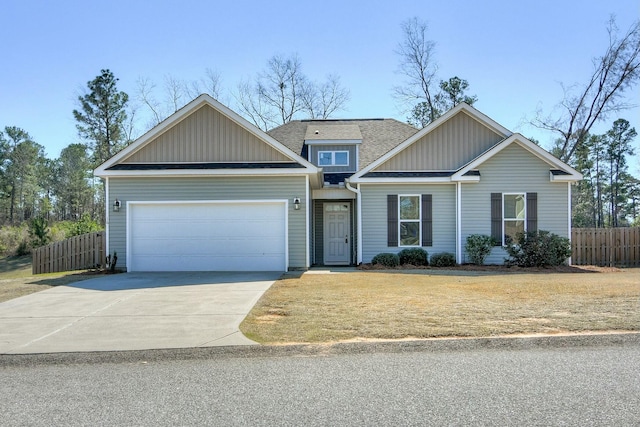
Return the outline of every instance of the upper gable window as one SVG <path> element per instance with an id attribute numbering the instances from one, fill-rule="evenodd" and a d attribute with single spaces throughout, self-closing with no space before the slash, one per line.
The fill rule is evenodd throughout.
<path id="1" fill-rule="evenodd" d="M 349 151 L 318 151 L 318 166 L 349 166 Z"/>

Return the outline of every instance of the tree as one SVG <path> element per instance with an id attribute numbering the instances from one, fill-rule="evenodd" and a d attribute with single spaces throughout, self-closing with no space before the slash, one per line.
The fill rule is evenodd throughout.
<path id="1" fill-rule="evenodd" d="M 238 86 L 235 96 L 239 111 L 257 126 L 264 130 L 289 122 L 297 117 L 310 118 L 328 118 L 334 113 L 344 108 L 349 99 L 349 91 L 341 86 L 338 77 L 329 74 L 326 81 L 321 83 L 313 82 L 303 73 L 300 58 L 295 54 L 288 57 L 276 55 L 268 60 L 267 67 L 252 80 L 242 81 Z"/>
<path id="2" fill-rule="evenodd" d="M 4 154 L 0 155 L 2 162 L 1 172 L 2 186 L 1 191 L 4 197 L 8 199 L 8 216 L 11 223 L 24 220 L 30 218 L 36 209 L 40 189 L 39 185 L 40 169 L 44 163 L 44 147 L 34 142 L 29 134 L 22 129 L 14 126 L 5 127 L 5 133 L 7 137 L 1 136 L 0 141 Z"/>
<path id="3" fill-rule="evenodd" d="M 127 94 L 117 89 L 117 79 L 109 69 L 102 69 L 100 75 L 87 83 L 89 92 L 79 97 L 80 110 L 73 110 L 74 119 L 78 122 L 76 126 L 80 136 L 88 142 L 93 154 L 93 165 L 96 166 L 104 162 L 131 142 L 126 139 L 126 132 L 124 128 L 127 117 L 125 109 L 129 98 Z"/>
<path id="4" fill-rule="evenodd" d="M 55 163 L 55 172 L 54 193 L 56 200 L 56 206 L 60 219 L 80 219 L 82 215 L 91 210 L 94 195 L 91 184 L 92 168 L 91 161 L 87 153 L 87 147 L 83 144 L 72 144 L 62 150 L 60 157 Z"/>
<path id="5" fill-rule="evenodd" d="M 333 75 L 329 75 L 324 83 L 312 84 L 308 91 L 302 99 L 303 105 L 303 109 L 307 114 L 310 119 L 328 119 L 337 111 L 341 110 L 350 98 L 350 94 L 348 90 L 340 85 L 340 77 Z"/>
<path id="6" fill-rule="evenodd" d="M 465 95 L 465 91 L 469 88 L 469 84 L 467 80 L 455 76 L 446 81 L 440 81 L 440 87 L 441 91 L 436 95 L 436 99 L 441 111 L 447 111 L 450 109 L 463 102 L 472 105 L 477 101 L 477 97 L 475 95 L 471 96 Z"/>
<path id="7" fill-rule="evenodd" d="M 435 57 L 435 42 L 427 39 L 427 24 L 414 17 L 401 24 L 403 39 L 397 48 L 396 53 L 400 58 L 398 73 L 405 77 L 403 84 L 394 88 L 394 95 L 402 105 L 409 106 L 408 110 L 409 114 L 408 122 L 415 126 L 424 127 L 461 102 L 465 102 L 471 105 L 477 101 L 477 97 L 464 95 L 469 86 L 469 82 L 456 76 L 438 82 L 437 75 L 438 66 Z"/>
<path id="8" fill-rule="evenodd" d="M 151 128 L 157 125 L 167 117 L 175 112 L 187 103 L 201 94 L 206 93 L 217 99 L 220 95 L 220 86 L 221 82 L 220 73 L 208 67 L 205 71 L 205 76 L 197 80 L 188 81 L 180 79 L 172 75 L 166 75 L 161 88 L 148 78 L 140 77 L 137 81 L 137 91 L 136 98 L 148 111 L 150 118 L 147 124 L 147 128 Z"/>
<path id="9" fill-rule="evenodd" d="M 626 162 L 626 156 L 635 154 L 632 144 L 633 139 L 637 136 L 637 132 L 632 128 L 627 120 L 623 119 L 619 119 L 614 122 L 612 127 L 605 135 L 607 145 L 606 148 L 606 157 L 609 162 L 609 203 L 610 225 L 617 228 L 620 213 L 624 211 L 624 206 L 627 201 L 627 196 L 626 191 L 628 187 L 627 182 L 632 178 L 628 173 L 628 166 Z"/>
<path id="10" fill-rule="evenodd" d="M 406 77 L 403 85 L 394 87 L 394 95 L 404 104 L 413 104 L 418 101 L 412 109 L 412 117 L 427 123 L 434 121 L 439 115 L 436 103 L 433 84 L 436 80 L 437 64 L 434 57 L 435 49 L 435 42 L 428 40 L 426 35 L 428 27 L 426 23 L 419 21 L 417 16 L 401 23 L 403 39 L 398 46 L 396 52 L 400 60 L 398 73 Z"/>
<path id="11" fill-rule="evenodd" d="M 559 107 L 561 113 L 542 118 L 540 112 L 532 124 L 540 128 L 552 131 L 560 135 L 562 142 L 560 149 L 560 159 L 566 162 L 570 160 L 581 145 L 585 144 L 589 133 L 594 124 L 607 118 L 611 113 L 620 111 L 630 107 L 623 99 L 625 92 L 636 86 L 640 77 L 640 21 L 636 21 L 622 37 L 618 37 L 618 29 L 615 23 L 615 19 L 611 17 L 607 29 L 609 41 L 605 54 L 593 60 L 593 71 L 587 82 L 583 85 L 568 88 L 563 86 L 564 98 Z"/>

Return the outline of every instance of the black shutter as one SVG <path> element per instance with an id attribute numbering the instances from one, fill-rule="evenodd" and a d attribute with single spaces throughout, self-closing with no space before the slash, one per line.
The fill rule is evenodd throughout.
<path id="1" fill-rule="evenodd" d="M 387 243 L 389 247 L 398 247 L 398 195 L 387 195 L 387 212 L 388 234 L 388 241 Z"/>
<path id="2" fill-rule="evenodd" d="M 526 203 L 527 209 L 526 216 L 527 220 L 526 227 L 527 232 L 536 232 L 538 228 L 537 227 L 537 193 L 533 192 L 534 193 L 526 193 Z"/>
<path id="3" fill-rule="evenodd" d="M 432 246 L 433 244 L 432 214 L 432 194 L 423 194 L 422 197 L 421 207 L 422 213 L 422 246 Z"/>
<path id="4" fill-rule="evenodd" d="M 494 240 L 494 246 L 502 246 L 502 193 L 491 193 L 491 236 Z"/>

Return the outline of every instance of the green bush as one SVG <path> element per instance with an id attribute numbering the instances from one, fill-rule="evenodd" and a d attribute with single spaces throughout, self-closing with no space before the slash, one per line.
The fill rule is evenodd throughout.
<path id="1" fill-rule="evenodd" d="M 556 266 L 564 264 L 571 255 L 571 245 L 569 239 L 559 236 L 548 231 L 541 230 L 536 232 L 518 233 L 514 242 L 509 243 L 505 248 L 510 258 L 505 260 L 505 264 L 523 267 L 537 267 Z"/>
<path id="2" fill-rule="evenodd" d="M 29 233 L 25 224 L 20 226 L 5 226 L 0 228 L 0 255 L 17 255 L 19 252 L 29 251 L 28 245 Z M 21 249 L 21 251 L 17 250 Z"/>
<path id="3" fill-rule="evenodd" d="M 454 254 L 450 253 L 442 252 L 444 253 L 439 253 L 432 255 L 430 260 L 431 266 L 436 267 L 452 267 L 456 266 L 456 260 Z"/>
<path id="4" fill-rule="evenodd" d="M 387 267 L 397 267 L 400 263 L 399 258 L 397 254 L 389 253 L 380 253 L 373 257 L 372 261 L 372 265 L 376 265 L 378 264 Z"/>
<path id="5" fill-rule="evenodd" d="M 51 240 L 50 230 L 49 229 L 47 220 L 43 217 L 35 217 L 30 220 L 29 226 L 29 233 L 31 237 L 31 245 L 35 248 L 47 245 Z"/>
<path id="6" fill-rule="evenodd" d="M 20 242 L 15 251 L 15 255 L 18 256 L 23 256 L 31 254 L 31 248 L 29 244 L 26 240 L 24 240 Z"/>
<path id="7" fill-rule="evenodd" d="M 428 259 L 428 252 L 421 248 L 408 248 L 402 250 L 398 253 L 399 261 L 400 265 L 410 264 L 416 266 L 426 266 L 429 264 Z"/>
<path id="8" fill-rule="evenodd" d="M 486 235 L 474 234 L 467 237 L 466 242 L 465 249 L 470 259 L 471 263 L 478 265 L 483 265 L 485 260 L 490 253 L 494 245 L 494 239 L 490 236 Z"/>
<path id="9" fill-rule="evenodd" d="M 64 230 L 65 234 L 65 238 L 69 238 L 80 235 L 104 229 L 94 220 L 93 220 L 89 214 L 83 214 L 79 220 L 75 221 L 66 221 L 58 223 L 58 227 Z"/>

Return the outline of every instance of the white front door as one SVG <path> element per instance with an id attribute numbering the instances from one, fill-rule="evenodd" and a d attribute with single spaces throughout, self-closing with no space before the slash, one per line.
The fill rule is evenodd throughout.
<path id="1" fill-rule="evenodd" d="M 350 238 L 350 202 L 341 202 L 339 203 L 324 203 L 324 264 L 331 265 L 349 265 L 351 260 L 350 253 Z"/>

